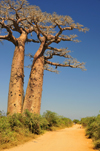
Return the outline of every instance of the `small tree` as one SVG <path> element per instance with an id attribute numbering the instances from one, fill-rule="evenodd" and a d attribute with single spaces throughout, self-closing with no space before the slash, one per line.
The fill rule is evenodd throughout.
<path id="1" fill-rule="evenodd" d="M 74 118 L 73 123 L 78 124 L 81 122 L 77 119 L 75 119 Z"/>
<path id="2" fill-rule="evenodd" d="M 75 59 L 70 55 L 69 54 L 70 51 L 66 48 L 62 48 L 60 49 L 52 47 L 52 43 L 54 43 L 58 44 L 62 41 L 69 41 L 80 42 L 76 39 L 77 40 L 73 39 L 77 37 L 77 35 L 71 35 L 69 36 L 64 34 L 63 35 L 64 31 L 70 30 L 77 29 L 80 31 L 84 32 L 88 31 L 88 29 L 83 27 L 83 25 L 78 24 L 80 23 L 75 24 L 71 17 L 58 15 L 55 13 L 52 14 L 52 15 L 45 12 L 36 16 L 37 15 L 32 14 L 33 16 L 32 20 L 27 19 L 27 22 L 34 27 L 35 24 L 35 31 L 40 42 L 40 46 L 34 56 L 33 56 L 29 54 L 29 56 L 34 58 L 33 61 L 31 68 L 31 71 L 27 88 L 24 102 L 23 107 L 23 113 L 25 109 L 27 109 L 31 112 L 40 113 L 41 101 L 42 89 L 43 81 L 43 77 L 44 69 L 49 70 L 47 71 L 59 72 L 56 70 L 58 66 L 59 67 L 64 67 L 79 68 L 83 70 L 85 70 L 84 64 L 83 62 L 81 63 Z M 57 56 L 66 58 L 67 59 L 63 62 L 65 63 L 60 63 L 49 61 L 55 56 Z M 54 70 L 51 66 L 55 66 L 55 68 Z"/>
<path id="3" fill-rule="evenodd" d="M 34 6 L 30 6 L 26 0 L 15 0 L 17 1 L 11 0 L 1 0 L 0 3 L 0 29 L 1 31 L 0 40 L 7 40 L 11 42 L 15 45 L 15 49 L 12 63 L 11 74 L 9 87 L 8 102 L 8 112 L 13 113 L 21 112 L 22 107 L 23 93 L 24 74 L 24 57 L 25 43 L 28 42 L 36 42 L 38 43 L 40 41 L 36 41 L 33 39 L 28 39 L 28 34 L 35 30 L 35 27 L 31 26 L 28 22 L 27 19 L 31 19 L 33 18 L 31 14 L 31 12 L 34 13 L 41 13 L 41 11 L 38 7 Z M 14 35 L 15 31 L 19 33 L 20 35 L 17 39 Z M 5 32 L 6 30 L 6 34 Z"/>

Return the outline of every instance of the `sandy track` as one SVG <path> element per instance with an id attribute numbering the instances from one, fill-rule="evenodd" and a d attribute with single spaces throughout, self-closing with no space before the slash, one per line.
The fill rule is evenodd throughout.
<path id="1" fill-rule="evenodd" d="M 36 139 L 30 141 L 22 145 L 20 145 L 11 149 L 7 149 L 3 151 L 94 151 L 92 147 L 94 146 L 92 146 L 92 142 L 91 140 L 86 138 L 85 135 L 85 131 L 84 129 L 80 129 L 79 126 L 80 125 L 74 125 L 74 126 L 70 128 L 66 128 L 61 130 L 50 132 L 48 132 L 43 135 L 42 135 Z"/>

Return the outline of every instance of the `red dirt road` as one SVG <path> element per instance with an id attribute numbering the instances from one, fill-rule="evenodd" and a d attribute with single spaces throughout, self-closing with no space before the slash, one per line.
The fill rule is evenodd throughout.
<path id="1" fill-rule="evenodd" d="M 79 125 L 74 125 L 74 126 L 70 128 L 66 128 L 61 130 L 50 132 L 48 132 L 42 135 L 36 139 L 30 141 L 22 145 L 20 145 L 16 147 L 9 149 L 3 150 L 6 151 L 97 151 L 93 149 L 92 142 L 91 140 L 86 138 L 85 135 L 85 130 L 81 128 L 79 128 Z"/>

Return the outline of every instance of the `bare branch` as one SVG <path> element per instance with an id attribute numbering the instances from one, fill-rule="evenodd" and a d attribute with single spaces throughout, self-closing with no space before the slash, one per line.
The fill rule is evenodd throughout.
<path id="1" fill-rule="evenodd" d="M 45 70 L 56 73 L 57 73 L 58 75 L 59 71 L 53 68 L 47 64 L 44 65 L 44 70 Z"/>
<path id="2" fill-rule="evenodd" d="M 35 23 L 36 27 L 41 34 L 45 37 L 47 37 L 47 35 L 41 30 L 36 22 Z"/>
<path id="3" fill-rule="evenodd" d="M 71 27 L 65 27 L 61 29 L 64 31 L 65 30 L 73 30 L 73 28 Z"/>
<path id="4" fill-rule="evenodd" d="M 30 68 L 32 67 L 32 65 L 27 65 L 29 66 L 25 66 L 23 67 Z"/>
<path id="5" fill-rule="evenodd" d="M 22 9 L 23 3 L 24 5 L 24 0 L 23 0 L 21 4 L 19 2 L 20 6 L 16 11 L 20 11 L 18 10 Z"/>
<path id="6" fill-rule="evenodd" d="M 44 58 L 47 59 L 47 60 L 53 58 L 53 56 L 56 56 L 68 58 L 73 58 L 69 55 L 65 53 L 67 52 L 63 52 L 57 53 L 58 52 L 53 52 L 48 56 Z"/>
<path id="7" fill-rule="evenodd" d="M 59 29 L 60 29 L 58 33 L 55 35 L 55 39 L 57 40 L 59 36 L 60 35 L 61 35 L 63 30 L 62 29 L 60 25 L 56 23 Z"/>
<path id="8" fill-rule="evenodd" d="M 48 46 L 47 49 L 53 50 L 59 52 L 60 52 L 67 50 L 67 54 L 68 53 L 72 51 L 66 49 L 69 49 L 67 48 L 62 48 L 58 49 L 53 47 Z"/>
<path id="9" fill-rule="evenodd" d="M 32 39 L 28 39 L 25 41 L 30 42 L 39 43 L 41 41 Z"/>
<path id="10" fill-rule="evenodd" d="M 7 40 L 8 39 L 8 35 L 2 36 L 0 34 L 0 39 L 4 39 Z"/>
<path id="11" fill-rule="evenodd" d="M 54 56 L 58 56 L 68 58 L 72 58 L 68 53 L 72 51 L 68 50 L 66 49 L 68 48 L 63 48 L 59 49 L 51 47 L 47 47 L 49 50 L 50 48 L 50 51 L 46 51 L 45 54 L 45 59 L 48 59 L 46 60 L 54 58 L 52 57 Z"/>
<path id="12" fill-rule="evenodd" d="M 80 63 L 76 65 L 66 64 L 68 63 L 64 64 L 56 63 L 49 61 L 45 60 L 45 63 L 58 67 L 58 66 L 61 67 L 68 67 L 75 68 L 79 68 L 83 70 L 86 70 L 84 66 L 85 63 Z"/>
<path id="13" fill-rule="evenodd" d="M 58 43 L 62 41 L 73 41 L 72 38 L 72 37 L 67 36 L 67 38 L 61 37 L 57 37 L 52 35 L 51 37 L 49 36 L 47 36 L 48 42 L 46 44 L 47 47 L 54 42 L 54 43 Z M 56 38 L 57 38 L 57 39 L 56 40 Z"/>
<path id="14" fill-rule="evenodd" d="M 44 64 L 44 70 L 45 70 L 59 74 L 58 73 L 60 72 L 56 69 L 55 69 L 47 64 Z M 29 66 L 25 66 L 23 67 L 30 68 L 32 67 L 32 65 L 27 65 Z"/>
<path id="15" fill-rule="evenodd" d="M 34 55 L 31 55 L 30 53 L 25 55 L 26 56 L 27 56 L 31 58 L 34 58 Z"/>
<path id="16" fill-rule="evenodd" d="M 1 29 L 4 28 L 7 30 L 8 34 L 9 35 L 0 36 L 0 39 L 4 39 L 12 42 L 15 43 L 15 38 L 12 34 L 12 32 L 9 25 L 5 25 L 4 20 L 1 21 L 3 22 L 0 22 Z"/>
<path id="17" fill-rule="evenodd" d="M 3 19 L 1 23 L 0 21 L 1 28 L 5 28 L 9 33 L 9 35 L 12 35 L 12 31 L 11 31 L 9 26 L 5 25 L 4 21 Z"/>

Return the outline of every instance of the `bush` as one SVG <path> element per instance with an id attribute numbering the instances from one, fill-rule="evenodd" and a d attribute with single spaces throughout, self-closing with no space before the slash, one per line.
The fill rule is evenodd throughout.
<path id="1" fill-rule="evenodd" d="M 5 131 L 5 130 L 10 128 L 10 124 L 8 119 L 6 118 L 8 117 L 4 117 L 0 118 L 0 132 Z"/>
<path id="2" fill-rule="evenodd" d="M 89 117 L 83 118 L 81 119 L 82 125 L 86 127 L 86 135 L 89 137 L 87 138 L 92 138 L 92 139 L 94 143 L 94 148 L 98 149 L 99 148 L 100 150 L 100 114 L 96 117 Z"/>
<path id="3" fill-rule="evenodd" d="M 42 117 L 45 118 L 48 122 L 48 127 L 56 126 L 60 126 L 59 125 L 60 120 L 58 115 L 57 114 L 57 113 L 46 110 L 48 111 L 44 112 Z"/>
<path id="4" fill-rule="evenodd" d="M 3 118 L 3 115 L 1 119 L 0 117 L 0 144 L 3 144 L 14 141 L 15 139 L 13 132 L 11 128 L 11 126 L 9 122 L 9 119 L 8 118 L 4 116 Z"/>
<path id="5" fill-rule="evenodd" d="M 81 121 L 81 123 L 83 127 L 87 127 L 89 125 L 93 122 L 95 121 L 95 117 L 85 117 L 87 118 L 82 118 Z"/>
<path id="6" fill-rule="evenodd" d="M 62 116 L 61 119 L 61 121 L 62 119 L 61 124 L 64 124 L 64 126 L 69 127 L 73 125 L 73 123 L 71 119 L 67 118 Z"/>
<path id="7" fill-rule="evenodd" d="M 29 126 L 29 130 L 33 133 L 37 134 L 41 134 L 42 133 L 42 129 L 44 126 L 45 128 L 48 123 L 46 120 L 44 122 L 41 116 L 36 114 L 33 114 L 30 119 Z M 45 124 L 45 122 L 46 122 L 46 123 Z"/>
<path id="8" fill-rule="evenodd" d="M 96 131 L 97 124 L 98 123 L 94 122 L 89 124 L 88 125 L 86 129 L 86 135 L 90 138 L 92 138 L 94 134 L 95 129 Z"/>
<path id="9" fill-rule="evenodd" d="M 10 126 L 12 129 L 13 130 L 15 126 L 20 127 L 24 126 L 23 125 L 23 121 L 20 121 L 20 118 L 19 118 L 21 115 L 17 113 L 18 114 L 14 114 L 11 116 L 12 115 L 8 116 L 8 121 L 9 119 Z"/>
<path id="10" fill-rule="evenodd" d="M 10 127 L 9 129 L 5 129 L 7 130 L 1 132 L 1 138 L 0 143 L 3 144 L 7 143 L 12 142 L 15 140 L 16 140 L 16 138 L 13 132 L 14 131 L 11 131 Z"/>
<path id="11" fill-rule="evenodd" d="M 81 122 L 77 119 L 75 119 L 74 118 L 73 123 L 78 124 Z"/>
<path id="12" fill-rule="evenodd" d="M 67 127 L 72 126 L 73 123 L 72 123 L 71 119 L 61 116 L 60 117 L 57 113 L 53 112 L 47 110 L 47 111 L 43 113 L 43 117 L 47 120 L 49 124 L 48 123 L 48 128 L 53 127 L 62 127 L 66 126 Z"/>
<path id="13" fill-rule="evenodd" d="M 65 126 L 67 127 L 72 126 L 72 121 L 68 118 L 63 117 L 56 114 L 55 112 L 47 111 L 44 114 L 43 112 L 43 116 L 36 114 L 31 113 L 27 110 L 23 113 L 25 114 L 19 114 L 19 113 L 11 115 L 5 116 L 6 115 L 2 112 L 0 112 L 0 148 L 3 144 L 4 145 L 6 146 L 3 148 L 7 148 L 8 144 L 11 143 L 16 145 L 17 141 L 20 141 L 21 138 L 33 136 L 35 136 L 31 134 L 38 134 L 36 135 L 43 133 L 44 130 L 55 130 L 55 127 L 61 127 Z"/>
<path id="14" fill-rule="evenodd" d="M 94 148 L 97 149 L 99 148 L 100 150 L 100 139 L 99 139 L 95 141 L 94 142 Z"/>
<path id="15" fill-rule="evenodd" d="M 25 120 L 24 125 L 27 127 L 29 127 L 29 129 L 32 133 L 39 134 L 43 132 L 42 130 L 43 130 L 47 129 L 48 125 L 48 121 L 40 115 L 36 114 L 34 114 L 30 113 L 27 109 L 24 114 L 25 116 Z"/>

